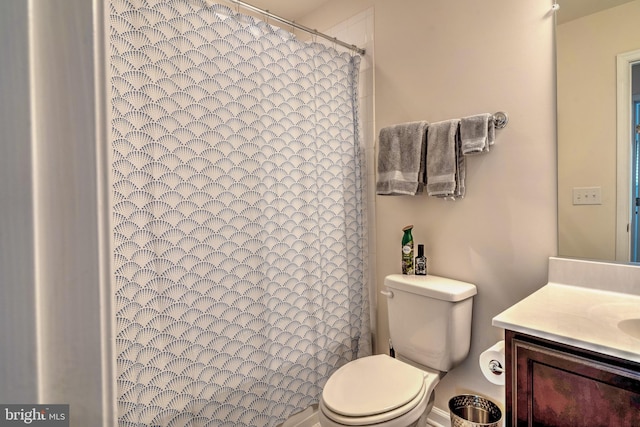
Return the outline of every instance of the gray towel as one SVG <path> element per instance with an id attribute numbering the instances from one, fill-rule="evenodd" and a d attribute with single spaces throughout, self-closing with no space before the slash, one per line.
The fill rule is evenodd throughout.
<path id="1" fill-rule="evenodd" d="M 488 120 L 487 144 L 485 151 L 488 152 L 489 150 L 489 146 L 493 145 L 495 142 L 495 121 L 493 115 L 491 115 Z"/>
<path id="2" fill-rule="evenodd" d="M 426 185 L 428 195 L 442 198 L 455 199 L 464 197 L 465 191 L 464 181 L 466 172 L 464 156 L 462 154 L 459 133 L 460 119 L 455 119 L 434 123 L 429 125 L 427 133 L 427 161 L 426 170 L 427 174 Z"/>
<path id="3" fill-rule="evenodd" d="M 419 193 L 423 190 L 425 170 L 426 136 L 426 131 L 428 124 L 425 120 L 395 125 L 381 129 L 379 139 L 376 192 L 380 195 L 414 195 Z"/>
<path id="4" fill-rule="evenodd" d="M 467 155 L 478 154 L 489 151 L 489 147 L 495 142 L 495 128 L 492 114 L 485 113 L 477 115 L 462 118 L 460 122 L 460 134 L 462 149 L 462 154 Z"/>

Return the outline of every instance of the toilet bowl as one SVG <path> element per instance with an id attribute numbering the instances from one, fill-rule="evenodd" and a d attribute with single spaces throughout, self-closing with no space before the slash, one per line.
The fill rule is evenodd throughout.
<path id="1" fill-rule="evenodd" d="M 320 426 L 327 427 L 361 426 L 392 427 L 425 426 L 427 415 L 433 405 L 433 390 L 439 379 L 437 374 L 421 370 L 386 355 L 375 355 L 356 360 L 345 365 L 336 371 L 329 379 L 323 390 L 319 408 Z"/>
<path id="2" fill-rule="evenodd" d="M 318 415 L 321 427 L 369 426 L 384 427 L 424 427 L 434 402 L 433 390 L 441 377 L 467 357 L 469 352 L 471 328 L 472 300 L 477 291 L 475 285 L 432 275 L 422 276 L 394 274 L 386 277 L 384 282 L 387 289 L 381 293 L 387 297 L 389 329 L 391 340 L 398 359 L 383 354 L 365 357 L 352 361 L 341 367 L 326 381 L 320 402 Z"/>

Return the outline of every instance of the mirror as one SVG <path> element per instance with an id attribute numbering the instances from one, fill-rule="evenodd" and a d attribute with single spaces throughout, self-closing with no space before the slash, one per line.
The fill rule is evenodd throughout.
<path id="1" fill-rule="evenodd" d="M 618 176 L 631 176 L 630 167 L 623 167 L 631 164 L 632 121 L 618 125 L 617 62 L 620 54 L 640 50 L 640 0 L 557 0 L 560 7 L 556 14 L 558 125 L 558 255 L 563 256 L 612 261 L 629 261 L 629 235 L 627 228 L 631 215 L 629 182 L 625 190 L 619 190 L 618 186 L 626 181 Z M 617 138 L 628 136 L 627 158 L 619 156 Z M 634 59 L 627 59 L 627 75 Z M 631 102 L 627 115 L 631 117 Z"/>

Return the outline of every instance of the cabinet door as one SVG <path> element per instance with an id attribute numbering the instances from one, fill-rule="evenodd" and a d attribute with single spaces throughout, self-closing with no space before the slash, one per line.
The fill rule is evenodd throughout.
<path id="1" fill-rule="evenodd" d="M 541 341 L 524 337 L 511 333 L 508 337 L 507 365 L 511 367 L 512 372 L 507 377 L 507 401 L 513 405 L 507 412 L 507 426 L 600 427 L 640 427 L 640 374 L 627 362 L 568 347 L 553 345 L 546 345 Z"/>

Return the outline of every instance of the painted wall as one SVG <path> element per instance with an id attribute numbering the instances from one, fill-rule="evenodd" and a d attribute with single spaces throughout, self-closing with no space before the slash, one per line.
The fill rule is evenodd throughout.
<path id="1" fill-rule="evenodd" d="M 100 280 L 100 234 L 97 152 L 99 145 L 97 112 L 99 105 L 96 93 L 95 68 L 94 3 L 83 0 L 56 2 L 32 0 L 30 29 L 32 37 L 32 90 L 34 102 L 32 111 L 35 182 L 36 274 L 39 362 L 39 399 L 44 403 L 70 403 L 70 424 L 85 425 L 109 419 L 109 411 L 103 408 L 103 398 L 109 388 L 109 381 L 104 382 L 102 376 L 103 363 L 108 363 L 109 355 L 103 352 L 103 337 L 104 332 Z"/>
<path id="2" fill-rule="evenodd" d="M 446 375 L 436 390 L 436 407 L 445 410 L 450 396 L 467 392 L 485 395 L 499 402 L 504 402 L 504 388 L 492 385 L 482 375 L 478 366 L 478 354 L 503 337 L 503 331 L 491 326 L 491 318 L 546 283 L 548 257 L 556 254 L 556 159 L 554 29 L 550 8 L 552 2 L 488 0 L 483 2 L 459 0 L 348 1 L 335 0 L 305 19 L 311 28 L 325 28 L 373 5 L 375 10 L 375 120 L 377 129 L 397 123 L 419 120 L 437 121 L 485 112 L 507 111 L 510 118 L 508 126 L 497 134 L 496 144 L 490 154 L 469 158 L 467 164 L 467 195 L 463 201 L 449 202 L 424 196 L 376 197 L 377 287 L 382 290 L 384 276 L 400 271 L 400 244 L 403 225 L 414 224 L 414 242 L 425 244 L 430 273 L 475 283 L 479 289 L 474 304 L 471 351 L 468 359 Z M 377 352 L 386 352 L 388 333 L 386 302 L 379 298 Z"/>
<path id="3" fill-rule="evenodd" d="M 26 402 L 35 402 L 37 398 L 37 373 L 36 343 L 35 294 L 33 203 L 31 190 L 33 169 L 31 139 L 29 85 L 29 39 L 27 21 L 29 3 L 21 1 L 0 2 L 0 58 L 12 58 L 2 61 L 0 76 L 0 304 L 0 402 L 8 404 Z"/>
<path id="4" fill-rule="evenodd" d="M 111 361 L 103 337 L 108 328 L 103 322 L 105 311 L 110 309 L 101 290 L 100 220 L 97 157 L 100 125 L 96 119 L 99 106 L 96 81 L 94 19 L 96 15 L 95 4 L 84 0 L 53 2 L 46 0 L 31 0 L 22 2 L 0 2 L 0 57 L 4 58 L 0 75 L 0 129 L 0 304 L 0 402 L 27 404 L 70 404 L 70 425 L 112 425 L 110 394 L 111 379 L 103 380 L 103 371 Z"/>
<path id="5" fill-rule="evenodd" d="M 616 260 L 616 55 L 640 48 L 640 31 L 637 24 L 640 17 L 640 0 L 629 3 L 559 25 L 557 29 L 558 49 L 558 171 L 558 184 L 559 204 L 558 209 L 559 255 L 604 260 Z M 586 206 L 573 206 L 572 201 L 572 187 L 602 187 L 602 205 Z"/>

